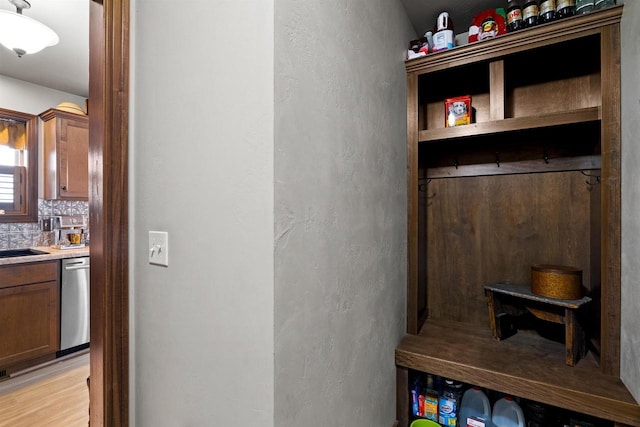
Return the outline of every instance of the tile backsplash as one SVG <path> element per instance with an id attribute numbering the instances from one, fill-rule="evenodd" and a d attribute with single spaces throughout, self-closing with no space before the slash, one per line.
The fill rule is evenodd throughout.
<path id="1" fill-rule="evenodd" d="M 38 223 L 4 223 L 0 224 L 0 249 L 12 249 L 25 248 L 37 246 L 49 246 L 52 242 L 52 232 L 42 232 L 42 218 L 60 215 L 85 215 L 87 218 L 89 214 L 89 207 L 88 202 L 82 201 L 70 201 L 48 200 L 38 199 Z M 87 227 L 85 230 L 85 238 L 89 240 L 89 231 Z"/>

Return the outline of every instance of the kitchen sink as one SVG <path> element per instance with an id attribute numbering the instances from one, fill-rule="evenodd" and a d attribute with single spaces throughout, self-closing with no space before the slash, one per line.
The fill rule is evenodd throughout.
<path id="1" fill-rule="evenodd" d="M 9 249 L 7 250 L 0 250 L 0 258 L 16 257 L 36 255 L 45 255 L 49 253 L 43 251 L 32 249 Z"/>

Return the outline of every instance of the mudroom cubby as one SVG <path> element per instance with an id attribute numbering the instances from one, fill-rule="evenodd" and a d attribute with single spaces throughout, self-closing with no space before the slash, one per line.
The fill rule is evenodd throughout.
<path id="1" fill-rule="evenodd" d="M 620 379 L 620 23 L 623 7 L 619 6 L 599 12 L 570 18 L 407 62 L 408 247 L 407 334 L 396 349 L 399 426 L 409 424 L 409 371 L 426 372 L 611 421 L 617 426 L 640 426 L 640 408 Z M 554 326 L 524 316 L 516 334 L 498 342 L 492 337 L 485 285 L 505 282 L 529 286 L 533 264 L 569 265 L 581 269 L 583 294 L 590 298 L 585 325 L 588 352 L 573 366 L 565 365 L 565 345 Z M 445 99 L 470 95 L 474 118 L 472 124 L 445 127 Z"/>

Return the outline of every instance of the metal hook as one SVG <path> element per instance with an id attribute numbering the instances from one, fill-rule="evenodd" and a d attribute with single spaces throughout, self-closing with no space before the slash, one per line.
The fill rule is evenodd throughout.
<path id="1" fill-rule="evenodd" d="M 543 154 L 543 159 L 545 163 L 545 164 L 549 164 L 549 157 L 546 151 L 546 149 Z"/>
<path id="2" fill-rule="evenodd" d="M 425 192 L 428 184 L 430 183 L 432 179 L 427 179 L 425 183 L 419 184 L 418 188 L 419 192 Z"/>
<path id="3" fill-rule="evenodd" d="M 591 179 L 591 178 L 595 178 L 595 183 L 588 180 L 584 181 L 589 185 L 592 186 L 596 185 L 601 184 L 601 176 L 599 175 L 592 175 L 588 174 L 581 170 L 580 172 L 585 176 Z"/>
<path id="4" fill-rule="evenodd" d="M 419 192 L 426 192 L 427 189 L 427 185 L 433 180 L 431 179 L 427 179 L 426 182 L 423 183 L 418 185 Z M 435 197 L 436 195 L 436 193 L 432 193 L 432 194 L 426 196 L 427 199 L 431 199 Z"/>
<path id="5" fill-rule="evenodd" d="M 495 153 L 496 157 L 495 161 L 497 165 L 497 167 L 500 167 L 500 162 L 499 153 L 497 152 Z"/>

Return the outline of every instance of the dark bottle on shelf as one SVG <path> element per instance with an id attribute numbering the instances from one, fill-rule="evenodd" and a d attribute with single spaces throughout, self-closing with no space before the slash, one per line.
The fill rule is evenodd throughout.
<path id="1" fill-rule="evenodd" d="M 617 3 L 616 2 L 615 0 L 595 0 L 595 9 L 598 10 L 613 6 Z"/>
<path id="2" fill-rule="evenodd" d="M 595 4 L 594 0 L 576 0 L 576 14 L 581 15 L 579 14 L 584 14 L 592 12 L 594 9 L 594 4 Z"/>
<path id="3" fill-rule="evenodd" d="M 539 17 L 540 23 L 547 23 L 555 20 L 556 16 L 556 0 L 541 0 L 539 7 Z"/>
<path id="4" fill-rule="evenodd" d="M 556 11 L 556 18 L 561 19 L 573 16 L 576 14 L 576 0 L 557 0 Z"/>
<path id="5" fill-rule="evenodd" d="M 534 26 L 539 23 L 539 9 L 537 1 L 533 0 L 530 0 L 525 2 L 522 9 L 523 21 L 525 28 L 529 28 Z"/>
<path id="6" fill-rule="evenodd" d="M 524 24 L 522 15 L 522 11 L 519 2 L 515 0 L 509 0 L 507 7 L 507 27 L 509 32 L 516 31 L 524 28 Z"/>

